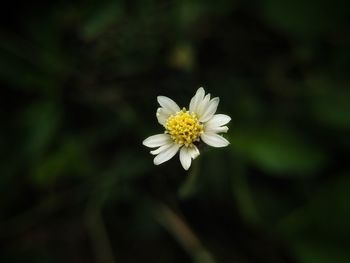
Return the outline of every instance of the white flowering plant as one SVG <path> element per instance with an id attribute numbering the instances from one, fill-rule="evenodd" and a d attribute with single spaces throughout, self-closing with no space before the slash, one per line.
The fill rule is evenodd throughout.
<path id="1" fill-rule="evenodd" d="M 228 115 L 222 114 L 215 114 L 219 103 L 219 97 L 211 98 L 210 94 L 205 95 L 205 91 L 201 86 L 191 100 L 187 111 L 186 108 L 180 109 L 176 102 L 169 98 L 164 96 L 158 96 L 157 100 L 160 106 L 157 110 L 156 115 L 158 121 L 165 129 L 164 133 L 151 136 L 147 138 L 143 141 L 143 145 L 153 149 L 150 153 L 155 156 L 154 161 L 155 166 L 161 164 L 171 159 L 179 151 L 180 162 L 186 171 L 190 168 L 192 160 L 198 157 L 200 153 L 197 146 L 201 142 L 213 147 L 225 147 L 229 145 L 229 141 L 219 134 L 228 132 L 227 124 L 232 120 Z"/>

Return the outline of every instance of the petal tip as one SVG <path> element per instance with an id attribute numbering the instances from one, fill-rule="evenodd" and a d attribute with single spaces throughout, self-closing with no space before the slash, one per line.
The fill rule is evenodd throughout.
<path id="1" fill-rule="evenodd" d="M 202 138 L 203 142 L 210 146 L 218 148 L 225 147 L 229 145 L 229 141 L 225 138 L 222 136 L 215 133 L 209 133 L 205 134 L 205 133 L 201 135 L 201 140 Z"/>
<path id="2" fill-rule="evenodd" d="M 164 96 L 157 96 L 157 100 L 159 104 L 160 103 L 160 99 L 161 101 Z"/>
<path id="3" fill-rule="evenodd" d="M 186 165 L 185 165 L 181 163 L 184 170 L 187 170 L 185 171 L 189 170 L 189 169 L 191 165 L 192 164 Z"/>
<path id="4" fill-rule="evenodd" d="M 198 88 L 197 91 L 198 92 L 204 92 L 205 94 L 205 91 L 203 87 L 202 86 Z"/>
<path id="5" fill-rule="evenodd" d="M 143 140 L 142 143 L 144 146 L 148 147 L 152 148 L 149 146 L 148 145 L 148 138 L 147 138 Z"/>

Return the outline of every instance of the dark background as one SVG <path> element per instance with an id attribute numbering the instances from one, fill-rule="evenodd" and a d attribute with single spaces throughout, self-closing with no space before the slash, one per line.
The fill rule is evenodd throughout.
<path id="1" fill-rule="evenodd" d="M 350 179 L 349 175 L 350 121 L 350 15 L 348 1 L 300 0 L 229 1 L 169 0 L 103 1 L 58 1 L 16 3 L 1 8 L 0 44 L 0 122 L 0 262 L 85 262 L 177 262 L 217 263 L 222 262 L 303 262 L 307 263 L 350 262 Z M 144 138 L 163 131 L 155 117 L 157 95 L 167 95 L 185 107 L 199 86 L 221 99 L 218 111 L 233 117 L 227 137 L 232 145 L 222 149 L 206 148 L 187 173 L 183 170 L 177 156 L 161 166 L 154 166 L 148 149 L 141 144 Z"/>

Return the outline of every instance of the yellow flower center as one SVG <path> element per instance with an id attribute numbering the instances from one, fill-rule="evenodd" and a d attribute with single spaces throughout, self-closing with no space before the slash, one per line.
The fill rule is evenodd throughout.
<path id="1" fill-rule="evenodd" d="M 166 133 L 168 133 L 174 141 L 176 143 L 181 145 L 185 145 L 186 147 L 190 146 L 193 142 L 198 141 L 200 136 L 203 131 L 203 125 L 199 121 L 195 113 L 190 113 L 185 108 L 175 114 L 170 116 L 165 123 Z"/>

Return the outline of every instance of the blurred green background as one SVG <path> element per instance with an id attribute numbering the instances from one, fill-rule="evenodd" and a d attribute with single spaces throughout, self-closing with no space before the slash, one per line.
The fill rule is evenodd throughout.
<path id="1" fill-rule="evenodd" d="M 0 262 L 67 262 L 101 262 L 105 263 L 130 262 L 193 262 L 197 263 L 232 262 L 303 262 L 307 263 L 350 262 L 350 194 L 349 159 L 350 137 L 350 7 L 345 0 L 321 1 L 285 0 L 244 1 L 210 0 L 67 1 L 58 1 L 15 3 L 2 10 L 0 33 L 0 112 L 2 127 L 0 133 Z M 232 116 L 228 138 L 232 145 L 222 149 L 206 148 L 187 173 L 183 170 L 177 156 L 161 166 L 154 166 L 148 149 L 141 144 L 144 138 L 163 131 L 155 117 L 157 95 L 169 96 L 185 107 L 199 86 L 221 99 L 218 112 Z"/>

